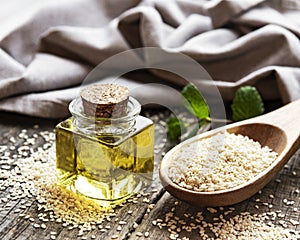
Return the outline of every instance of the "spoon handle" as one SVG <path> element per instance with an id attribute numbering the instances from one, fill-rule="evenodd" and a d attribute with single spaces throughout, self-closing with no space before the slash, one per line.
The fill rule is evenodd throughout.
<path id="1" fill-rule="evenodd" d="M 255 119 L 256 122 L 269 123 L 267 124 L 275 125 L 282 129 L 285 133 L 287 137 L 288 142 L 287 143 L 288 147 L 293 148 L 291 149 L 297 150 L 300 146 L 300 99 L 297 100 L 286 105 L 274 111 L 264 115 L 260 116 Z"/>

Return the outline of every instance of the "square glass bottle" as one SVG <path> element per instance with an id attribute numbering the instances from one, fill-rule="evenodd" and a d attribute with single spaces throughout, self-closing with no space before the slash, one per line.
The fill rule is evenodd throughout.
<path id="1" fill-rule="evenodd" d="M 72 101 L 69 107 L 72 117 L 58 124 L 56 128 L 56 165 L 58 182 L 71 190 L 75 191 L 98 201 L 104 206 L 108 206 L 116 204 L 122 201 L 138 191 L 152 180 L 152 176 L 154 164 L 154 123 L 149 119 L 139 115 L 141 107 L 137 100 L 129 96 L 127 108 L 127 115 L 117 118 L 98 118 L 85 115 L 82 99 L 78 98 Z"/>

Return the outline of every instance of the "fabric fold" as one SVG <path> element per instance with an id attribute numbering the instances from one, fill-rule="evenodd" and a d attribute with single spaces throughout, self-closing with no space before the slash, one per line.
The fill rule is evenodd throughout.
<path id="1" fill-rule="evenodd" d="M 116 22 L 113 22 L 104 27 L 98 28 L 87 28 L 63 26 L 64 27 L 55 27 L 50 29 L 42 35 L 39 47 L 39 51 L 68 58 L 78 62 L 85 62 L 90 65 L 95 66 L 114 54 L 127 50 L 128 48 L 122 37 L 116 29 Z"/>
<path id="2" fill-rule="evenodd" d="M 76 63 L 68 59 L 64 59 L 53 55 L 43 54 L 37 54 L 35 58 L 20 77 L 12 78 L 7 79 L 0 81 L 0 94 L 1 98 L 6 98 L 12 96 L 29 93 L 48 91 L 69 87 L 80 84 L 87 74 L 91 71 L 91 67 L 81 64 Z"/>
<path id="3" fill-rule="evenodd" d="M 153 47 L 169 54 L 182 54 L 203 68 L 203 73 L 192 78 L 200 86 L 216 86 L 226 104 L 231 101 L 237 88 L 244 85 L 256 85 L 264 100 L 279 100 L 286 103 L 300 98 L 300 19 L 295 17 L 300 10 L 287 7 L 286 0 L 251 0 L 222 1 L 218 0 L 169 0 L 165 1 L 153 0 L 127 0 L 121 1 L 99 0 L 63 0 L 59 2 L 48 2 L 42 5 L 23 22 L 0 40 L 0 110 L 15 112 L 35 116 L 53 118 L 69 116 L 68 103 L 77 96 L 81 86 L 94 81 L 117 81 L 112 77 L 117 77 L 120 84 L 128 85 L 137 99 L 143 103 L 152 102 L 173 105 L 180 104 L 180 97 L 171 90 L 177 91 L 189 81 L 176 73 L 163 70 L 159 64 L 172 65 L 173 69 L 181 69 L 188 73 L 191 66 L 186 66 L 175 57 L 166 60 L 162 55 L 150 51 Z M 138 72 L 133 79 L 132 74 L 126 74 L 126 70 L 131 73 Z M 130 53 L 124 58 L 120 57 L 125 52 Z M 149 67 L 154 62 L 158 68 Z M 0 11 L 5 11 L 5 3 Z M 97 65 L 101 69 L 94 70 Z"/>
<path id="4" fill-rule="evenodd" d="M 163 30 L 162 19 L 158 12 L 154 9 L 149 7 L 142 6 L 133 9 L 126 12 L 120 17 L 118 27 L 123 36 L 129 44 L 131 48 L 138 48 L 147 46 L 148 47 L 159 47 L 162 38 Z"/>
<path id="5" fill-rule="evenodd" d="M 25 67 L 9 55 L 1 49 L 0 50 L 0 81 L 5 78 L 16 77 L 23 73 L 25 71 Z"/>

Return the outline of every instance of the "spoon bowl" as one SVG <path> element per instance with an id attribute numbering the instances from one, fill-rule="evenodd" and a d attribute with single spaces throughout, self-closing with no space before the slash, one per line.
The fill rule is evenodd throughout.
<path id="1" fill-rule="evenodd" d="M 164 157 L 161 163 L 159 175 L 164 188 L 173 196 L 194 206 L 225 206 L 238 203 L 250 197 L 264 187 L 267 183 L 271 181 L 274 177 L 287 162 L 290 158 L 300 147 L 300 99 L 279 109 L 264 115 L 236 123 L 198 135 L 179 144 L 169 151 Z M 202 139 L 211 137 L 224 130 L 230 133 L 239 134 L 246 136 L 258 142 L 263 146 L 267 146 L 278 154 L 276 160 L 266 169 L 247 182 L 238 186 L 228 189 L 211 192 L 200 192 L 189 190 L 178 185 L 171 180 L 168 175 L 168 170 L 174 156 L 180 151 L 184 151 L 184 147 L 192 143 Z"/>

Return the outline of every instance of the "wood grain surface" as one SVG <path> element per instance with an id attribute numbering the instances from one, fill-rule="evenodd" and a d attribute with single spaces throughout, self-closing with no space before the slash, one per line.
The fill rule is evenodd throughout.
<path id="1" fill-rule="evenodd" d="M 91 231 L 82 236 L 78 236 L 78 229 L 69 230 L 65 228 L 61 224 L 53 222 L 47 223 L 45 229 L 34 227 L 34 222 L 24 218 L 24 214 L 36 217 L 39 212 L 35 199 L 25 198 L 26 202 L 19 200 L 6 202 L 2 200 L 9 194 L 9 189 L 0 191 L 0 239 L 6 240 L 37 239 L 54 239 L 54 235 L 59 239 L 164 239 L 172 239 L 170 232 L 169 226 L 165 226 L 168 218 L 183 220 L 185 226 L 195 226 L 197 215 L 200 211 L 207 223 L 212 223 L 214 215 L 211 211 L 206 208 L 196 208 L 178 200 L 166 193 L 161 185 L 158 175 L 158 167 L 164 153 L 169 148 L 169 144 L 165 141 L 165 134 L 164 121 L 168 114 L 166 113 L 161 113 L 157 116 L 152 117 L 156 123 L 156 146 L 155 155 L 156 167 L 152 184 L 145 192 L 145 193 L 115 209 L 115 216 L 103 222 L 105 232 L 98 228 Z M 286 225 L 285 227 L 292 230 L 300 230 L 300 226 L 293 221 L 299 221 L 300 197 L 299 191 L 300 185 L 300 152 L 297 151 L 277 176 L 258 193 L 241 203 L 220 209 L 216 211 L 229 212 L 229 215 L 235 215 L 243 212 L 258 213 L 263 213 L 273 211 L 284 213 L 283 217 L 274 219 L 275 225 L 281 226 L 283 219 Z M 5 113 L 0 113 L 0 146 L 6 145 L 11 146 L 10 138 L 13 137 L 16 139 L 15 147 L 21 146 L 23 142 L 18 136 L 22 129 L 26 129 L 29 136 L 42 131 L 53 131 L 54 127 L 58 122 L 57 120 L 47 120 L 28 117 Z M 176 226 L 181 228 L 179 235 L 180 239 L 200 239 L 198 230 L 193 230 L 180 226 Z M 45 144 L 41 138 L 33 147 L 36 148 Z M 124 221 L 125 223 L 120 226 L 119 221 Z M 21 212 L 14 211 L 20 208 Z M 33 127 L 38 124 L 39 128 Z"/>

